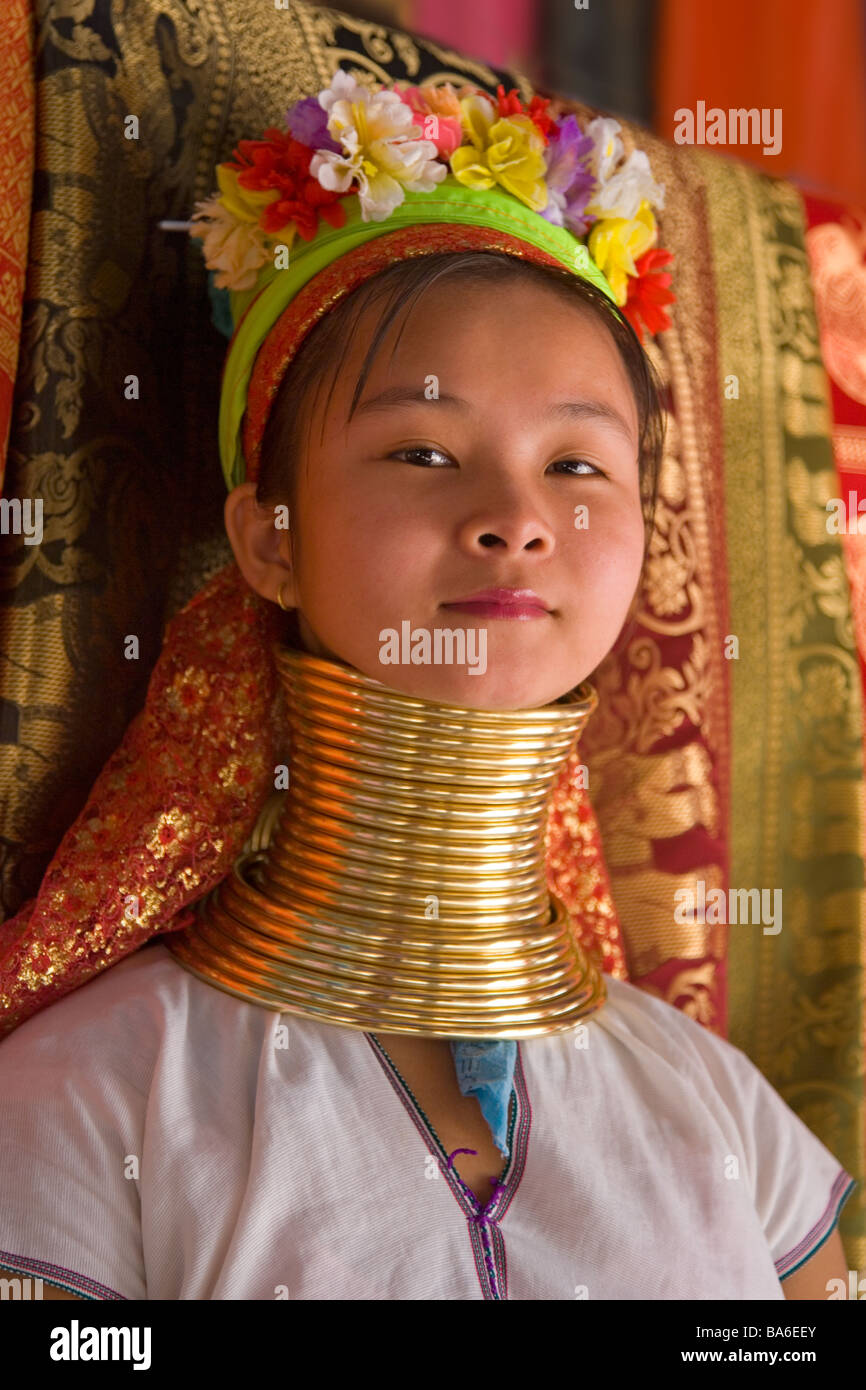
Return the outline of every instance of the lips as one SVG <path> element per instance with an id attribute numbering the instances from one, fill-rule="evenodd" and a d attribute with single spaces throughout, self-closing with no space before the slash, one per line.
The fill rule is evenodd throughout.
<path id="1" fill-rule="evenodd" d="M 516 619 L 538 618 L 548 615 L 550 611 L 545 601 L 531 589 L 521 589 L 494 588 L 477 592 L 465 597 L 443 604 L 442 607 L 470 613 L 485 617 L 500 617 Z"/>

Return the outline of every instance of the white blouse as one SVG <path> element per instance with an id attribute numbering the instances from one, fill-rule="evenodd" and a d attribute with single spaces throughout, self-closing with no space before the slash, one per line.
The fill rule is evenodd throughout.
<path id="1" fill-rule="evenodd" d="M 741 1052 L 669 1005 L 630 984 L 608 977 L 608 1001 L 582 1028 L 518 1044 L 508 1162 L 486 1214 L 448 1168 L 447 1155 L 396 1070 L 368 1034 L 247 1004 L 195 978 L 157 940 L 17 1028 L 0 1046 L 0 1267 L 51 1281 L 88 1299 L 179 1300 L 784 1299 L 781 1282 L 823 1244 L 856 1183 Z"/>

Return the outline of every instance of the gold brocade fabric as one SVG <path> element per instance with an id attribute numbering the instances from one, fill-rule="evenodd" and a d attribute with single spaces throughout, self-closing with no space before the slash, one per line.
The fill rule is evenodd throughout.
<path id="1" fill-rule="evenodd" d="M 731 628 L 740 638 L 740 661 L 732 667 L 731 882 L 779 886 L 784 898 L 784 926 L 777 936 L 732 927 L 729 947 L 730 1039 L 747 1053 L 800 1116 L 861 1180 L 839 1222 L 851 1267 L 866 1268 L 866 1192 L 864 1188 L 864 1020 L 863 761 L 861 679 L 840 536 L 828 535 L 826 501 L 839 491 L 832 449 L 828 380 L 822 364 L 805 241 L 805 214 L 801 196 L 792 186 L 725 163 L 708 187 L 708 224 L 718 253 L 715 284 L 726 358 L 723 373 L 739 376 L 740 396 L 722 399 Z M 732 228 L 741 228 L 743 255 L 734 255 Z"/>
<path id="2" fill-rule="evenodd" d="M 669 429 L 652 550 L 631 636 L 591 677 L 601 702 L 580 742 L 625 942 L 610 908 L 595 913 L 596 949 L 604 968 L 652 991 L 741 1047 L 859 1183 L 839 1222 L 851 1267 L 866 1268 L 862 707 L 840 538 L 826 535 L 824 501 L 835 492 L 827 398 L 805 252 L 803 211 L 796 190 L 723 158 L 662 142 L 641 131 L 638 139 L 666 193 L 661 240 L 676 256 L 674 326 L 649 347 L 669 391 Z M 144 699 L 167 620 L 232 558 L 222 526 L 223 489 L 215 441 L 215 402 L 225 345 L 211 329 L 200 252 L 155 226 L 159 218 L 183 218 L 212 189 L 213 167 L 235 144 L 326 83 L 337 65 L 379 81 L 474 80 L 492 91 L 500 80 L 530 97 L 527 83 L 420 39 L 333 12 L 295 4 L 286 12 L 240 0 L 79 0 L 72 14 L 40 14 L 36 185 L 28 280 L 5 495 L 45 498 L 43 544 L 0 536 L 4 713 L 1 911 L 9 919 L 36 893 L 55 849 Z M 711 888 L 782 891 L 782 929 L 769 935 L 756 923 L 676 923 L 675 894 L 700 880 Z M 575 812 L 574 759 L 555 789 L 547 857 L 561 897 L 578 892 L 571 844 L 593 829 Z M 598 865 L 598 902 L 605 903 L 607 871 Z M 130 111 L 139 118 L 137 139 L 123 131 Z M 635 129 L 623 123 L 627 150 L 635 144 Z M 178 691 L 196 692 L 178 671 Z"/>

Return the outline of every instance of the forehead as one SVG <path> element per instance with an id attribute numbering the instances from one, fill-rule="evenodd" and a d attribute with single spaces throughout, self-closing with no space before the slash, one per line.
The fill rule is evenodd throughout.
<path id="1" fill-rule="evenodd" d="M 426 378 L 431 374 L 470 395 L 472 380 L 492 386 L 499 380 L 512 390 L 516 382 L 521 395 L 546 392 L 551 398 L 589 387 L 623 406 L 627 397 L 635 420 L 637 415 L 629 376 L 611 332 L 600 315 L 589 304 L 547 285 L 505 273 L 480 282 L 466 277 L 443 277 L 397 308 L 371 363 L 362 397 L 388 382 Z M 354 314 L 335 385 L 345 395 L 347 408 L 372 341 L 390 298 L 375 295 Z"/>

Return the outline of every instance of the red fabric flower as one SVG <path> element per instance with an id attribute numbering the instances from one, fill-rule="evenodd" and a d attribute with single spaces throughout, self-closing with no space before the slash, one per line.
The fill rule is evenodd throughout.
<path id="1" fill-rule="evenodd" d="M 500 118 L 515 115 L 527 115 L 533 122 L 547 145 L 550 135 L 558 134 L 558 126 L 547 110 L 550 99 L 533 96 L 528 108 L 523 106 L 515 88 L 511 89 L 507 95 L 502 84 L 497 87 L 497 113 Z"/>
<path id="2" fill-rule="evenodd" d="M 294 223 L 304 240 L 310 241 L 316 234 L 319 216 L 336 228 L 344 225 L 347 211 L 340 200 L 344 195 L 325 189 L 309 172 L 311 160 L 315 151 L 296 140 L 290 133 L 269 127 L 261 140 L 241 140 L 233 155 L 235 163 L 229 162 L 229 167 L 237 172 L 240 187 L 253 191 L 277 190 L 279 196 L 262 209 L 259 224 L 266 233 L 278 233 L 290 223 Z"/>
<path id="3" fill-rule="evenodd" d="M 540 97 L 536 95 L 532 99 L 527 109 L 527 113 L 536 125 L 546 140 L 558 134 L 560 127 L 548 111 L 550 99 Z"/>
<path id="4" fill-rule="evenodd" d="M 673 254 L 660 248 L 651 248 L 635 262 L 637 276 L 629 276 L 627 301 L 623 308 L 623 312 L 643 344 L 643 335 L 641 319 L 651 337 L 672 325 L 670 318 L 662 306 L 674 303 L 677 298 L 669 288 L 672 278 L 670 272 L 662 272 L 662 267 L 673 261 Z"/>

